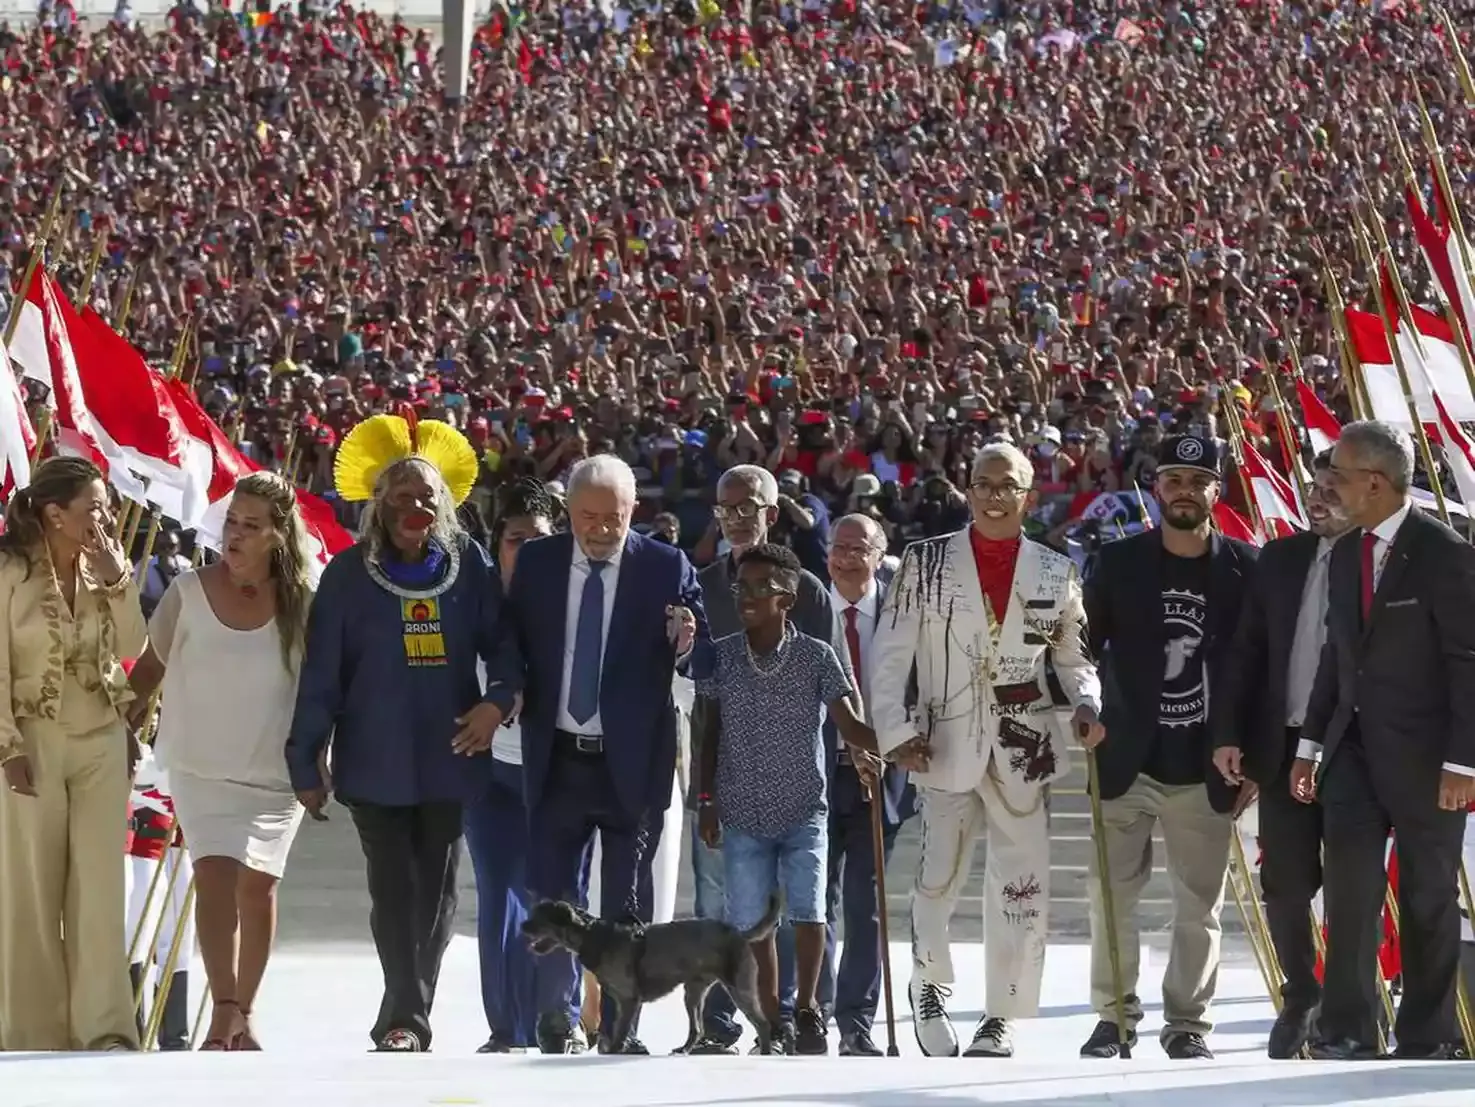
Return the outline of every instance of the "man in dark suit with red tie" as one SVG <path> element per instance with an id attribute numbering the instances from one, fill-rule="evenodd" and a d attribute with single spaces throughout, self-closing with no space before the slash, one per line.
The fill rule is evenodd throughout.
<path id="1" fill-rule="evenodd" d="M 1333 1060 L 1375 1054 L 1378 959 L 1386 878 L 1384 853 L 1390 829 L 1397 845 L 1404 989 L 1394 1030 L 1399 1059 L 1450 1059 L 1466 1056 L 1456 1029 L 1456 988 L 1460 949 L 1460 919 L 1456 886 L 1467 807 L 1475 795 L 1475 551 L 1448 527 L 1416 511 L 1409 495 L 1415 458 L 1408 434 L 1386 423 L 1367 421 L 1346 426 L 1333 453 L 1329 490 L 1353 527 L 1332 553 L 1327 636 L 1290 779 L 1291 792 L 1305 803 L 1318 798 L 1324 810 L 1327 953 L 1317 1056 Z"/>

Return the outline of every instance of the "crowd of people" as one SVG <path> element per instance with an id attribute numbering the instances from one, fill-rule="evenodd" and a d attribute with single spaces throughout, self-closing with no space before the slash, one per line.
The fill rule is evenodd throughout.
<path id="1" fill-rule="evenodd" d="M 1050 507 L 1031 526 L 1053 527 L 1079 492 L 1148 486 L 1161 430 L 1204 429 L 1209 409 L 1233 396 L 1245 405 L 1247 434 L 1263 434 L 1264 377 L 1296 343 L 1308 376 L 1333 407 L 1346 411 L 1318 250 L 1324 248 L 1355 303 L 1363 283 L 1345 227 L 1364 190 L 1386 209 L 1396 249 L 1410 256 L 1391 134 L 1417 149 L 1416 85 L 1442 137 L 1460 201 L 1470 154 L 1450 47 L 1431 11 L 1412 4 L 1305 2 L 1142 5 L 1126 3 L 704 3 L 498 5 L 475 36 L 467 95 L 449 108 L 433 37 L 365 10 L 311 3 L 262 15 L 177 5 L 162 26 L 80 23 L 55 4 L 39 24 L 0 28 L 0 269 L 13 285 L 54 185 L 68 189 L 52 258 L 73 290 L 99 241 L 103 263 L 87 297 L 143 350 L 166 361 L 187 317 L 197 325 L 190 363 L 206 406 L 264 464 L 293 463 L 311 491 L 329 491 L 332 450 L 355 421 L 402 401 L 464 429 L 483 457 L 482 512 L 491 488 L 523 473 L 558 482 L 579 457 L 613 451 L 638 471 L 642 529 L 661 521 L 690 550 L 715 539 L 710 507 L 716 475 L 735 463 L 761 463 L 788 480 L 784 528 L 817 530 L 852 508 L 878 518 L 891 548 L 959 525 L 969 462 L 984 441 L 1005 433 L 1029 450 Z"/>
<path id="2" fill-rule="evenodd" d="M 518 925 L 535 899 L 590 903 L 585 857 L 597 839 L 600 915 L 625 924 L 656 918 L 661 850 L 689 848 L 701 913 L 754 936 L 754 991 L 708 993 L 691 1051 L 735 1052 L 738 1005 L 766 1051 L 826 1053 L 833 1018 L 842 1054 L 869 1055 L 882 972 L 874 884 L 898 828 L 919 806 L 927 843 L 915 888 L 909 1000 L 923 1053 L 1008 1056 L 1012 1021 L 1035 1014 L 1048 920 L 1046 798 L 1077 742 L 1100 758 L 1106 859 L 1093 906 L 1092 1057 L 1130 1049 L 1141 1014 L 1130 924 L 1144 841 L 1156 821 L 1182 859 L 1163 1045 L 1171 1057 L 1205 1057 L 1232 822 L 1261 788 L 1283 799 L 1283 822 L 1322 809 L 1345 864 L 1325 873 L 1328 901 L 1366 909 L 1390 826 L 1427 860 L 1405 875 L 1405 920 L 1417 939 L 1396 1036 L 1403 1057 L 1456 1057 L 1456 819 L 1472 797 L 1463 707 L 1435 688 L 1458 633 L 1409 609 L 1463 610 L 1468 560 L 1408 508 L 1413 448 L 1382 424 L 1355 424 L 1316 476 L 1324 577 L 1283 581 L 1290 611 L 1323 588 L 1335 663 L 1308 666 L 1301 628 L 1257 643 L 1255 550 L 1211 532 L 1229 427 L 1267 436 L 1271 377 L 1295 358 L 1327 406 L 1349 415 L 1322 266 L 1355 302 L 1366 288 L 1346 227 L 1366 195 L 1410 259 L 1392 133 L 1417 141 L 1416 88 L 1442 137 L 1460 202 L 1471 157 L 1450 44 L 1432 13 L 1396 3 L 731 3 L 497 6 L 476 35 L 466 96 L 450 96 L 431 35 L 342 4 L 239 13 L 177 5 L 163 27 L 83 25 L 56 4 L 35 27 L 0 26 L 0 276 L 13 288 L 56 187 L 66 189 L 48 266 L 157 362 L 191 322 L 187 366 L 204 406 L 267 471 L 237 487 L 217 562 L 192 571 L 167 541 L 134 584 L 99 474 L 78 458 L 50 458 L 8 506 L 0 586 L 10 590 L 11 726 L 0 728 L 0 876 L 35 893 L 0 901 L 0 1044 L 8 1048 L 136 1048 L 142 989 L 109 812 L 129 783 L 123 733 L 163 690 L 156 749 L 191 856 L 212 1050 L 258 1049 L 251 1008 L 272 948 L 276 889 L 302 816 L 345 801 L 364 847 L 385 996 L 368 1032 L 381 1051 L 424 1051 L 463 834 L 476 867 L 489 1052 L 537 1048 L 642 1052 L 635 1011 L 583 1002 L 577 961 L 553 939 L 524 943 Z M 1324 995 L 1287 936 L 1324 877 L 1306 871 L 1323 831 L 1296 824 L 1295 879 L 1272 888 L 1288 985 L 1271 1053 L 1352 1057 L 1381 1052 L 1364 932 L 1330 930 Z M 948 1019 L 948 922 L 977 828 L 991 838 L 989 1010 L 965 1044 Z M 1085 505 L 1121 490 L 1160 526 L 1118 544 L 1082 589 L 1067 532 Z M 293 484 L 329 498 L 360 540 L 330 563 L 311 596 Z M 1358 620 L 1387 623 L 1387 682 L 1357 723 Z M 1402 728 L 1378 712 L 1414 693 L 1432 708 L 1416 767 L 1384 772 Z M 1249 734 L 1265 672 L 1290 673 L 1284 716 Z M 84 897 L 62 895 L 68 865 L 99 874 L 117 871 Z M 1447 582 L 1426 595 L 1401 565 L 1417 555 Z M 1357 526 L 1368 552 L 1330 557 L 1330 539 Z M 773 889 L 782 887 L 790 926 L 764 923 Z M 782 758 L 782 787 L 743 768 Z M 225 727 L 214 723 L 226 695 L 246 696 Z M 59 818 L 73 826 L 65 857 L 52 848 Z"/>

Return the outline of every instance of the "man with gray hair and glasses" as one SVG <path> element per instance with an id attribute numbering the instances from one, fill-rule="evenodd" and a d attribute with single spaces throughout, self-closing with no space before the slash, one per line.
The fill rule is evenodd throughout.
<path id="1" fill-rule="evenodd" d="M 1324 892 L 1328 928 L 1323 996 L 1314 1056 L 1346 1060 L 1376 1053 L 1377 961 L 1386 878 L 1384 849 L 1391 830 L 1398 856 L 1403 992 L 1394 1029 L 1398 1059 L 1458 1059 L 1469 1055 L 1457 1032 L 1456 1002 L 1460 955 L 1460 917 L 1457 881 L 1467 809 L 1475 797 L 1475 551 L 1448 526 L 1415 510 L 1410 497 L 1415 456 L 1408 433 L 1387 423 L 1363 420 L 1345 426 L 1333 452 L 1328 497 L 1340 504 L 1353 528 L 1332 552 L 1327 633 L 1290 780 L 1291 793 L 1303 803 L 1320 802 L 1324 813 L 1325 859 Z"/>
<path id="2" fill-rule="evenodd" d="M 779 491 L 774 474 L 756 465 L 738 465 L 726 471 L 719 480 L 714 515 L 730 548 L 699 573 L 704 608 L 714 640 L 743 630 L 734 595 L 736 559 L 746 551 L 769 540 L 769 532 L 778 516 Z M 827 1052 L 824 1025 L 812 1025 L 811 1013 L 794 1013 L 795 965 L 792 931 L 779 935 L 781 1024 L 775 1035 L 775 1047 L 781 1052 Z M 797 631 L 831 644 L 853 686 L 858 689 L 827 589 L 811 572 L 801 570 L 795 604 L 789 616 Z M 725 914 L 725 890 L 722 851 L 710 849 L 699 838 L 696 818 L 691 820 L 692 857 L 697 917 L 722 919 Z M 741 1031 L 734 1019 L 735 1005 L 720 984 L 708 993 L 704 1015 L 703 1035 L 692 1052 L 706 1054 L 732 1054 Z M 697 736 L 704 732 L 699 719 L 693 718 L 692 764 L 701 764 Z M 694 790 L 690 801 L 697 809 L 706 801 Z"/>

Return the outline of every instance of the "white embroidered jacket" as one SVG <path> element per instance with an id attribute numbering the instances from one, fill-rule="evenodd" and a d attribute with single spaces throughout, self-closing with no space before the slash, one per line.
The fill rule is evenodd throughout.
<path id="1" fill-rule="evenodd" d="M 1040 787 L 1068 773 L 1071 709 L 1084 703 L 1099 711 L 1101 688 L 1096 669 L 1085 653 L 1082 591 L 1074 564 L 1066 557 L 1030 540 L 1021 541 L 1008 609 L 1002 624 L 996 621 L 982 593 L 968 530 L 915 543 L 907 550 L 883 608 L 873 646 L 872 701 L 879 746 L 884 755 L 919 734 L 930 739 L 931 761 L 928 772 L 911 774 L 918 785 L 952 793 L 975 790 L 990 770 L 1006 797 L 1029 803 Z M 1045 675 L 1046 652 L 1052 654 L 1055 671 L 1070 708 L 1053 706 Z"/>

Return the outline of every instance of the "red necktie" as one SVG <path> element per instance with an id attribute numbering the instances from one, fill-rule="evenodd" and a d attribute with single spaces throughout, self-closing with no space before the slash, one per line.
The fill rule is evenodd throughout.
<path id="1" fill-rule="evenodd" d="M 1362 537 L 1361 553 L 1362 557 L 1361 578 L 1361 611 L 1363 622 L 1366 623 L 1370 618 L 1375 590 L 1375 552 L 1377 537 L 1371 532 L 1365 532 Z"/>
<path id="2" fill-rule="evenodd" d="M 861 648 L 857 625 L 857 610 L 854 606 L 850 606 L 845 609 L 845 636 L 857 690 L 860 688 L 862 676 L 861 657 Z"/>

